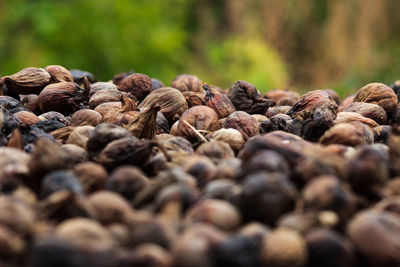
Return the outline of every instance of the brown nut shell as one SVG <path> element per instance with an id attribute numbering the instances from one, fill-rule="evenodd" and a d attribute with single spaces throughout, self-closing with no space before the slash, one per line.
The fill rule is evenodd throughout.
<path id="1" fill-rule="evenodd" d="M 256 118 L 243 111 L 236 111 L 227 117 L 224 123 L 224 128 L 232 128 L 238 130 L 242 135 L 245 140 L 247 140 L 251 137 L 255 136 L 259 134 L 259 123 Z"/>
<path id="2" fill-rule="evenodd" d="M 73 77 L 69 71 L 65 68 L 63 66 L 57 65 L 50 65 L 45 67 L 45 70 L 50 74 L 52 78 L 52 82 L 55 83 L 64 81 L 67 82 L 74 82 Z"/>
<path id="3" fill-rule="evenodd" d="M 102 119 L 102 118 L 101 114 L 93 110 L 89 109 L 85 109 L 77 111 L 71 116 L 70 122 L 70 125 L 73 126 L 85 126 L 83 125 L 95 126 L 100 123 L 101 123 Z"/>
<path id="4" fill-rule="evenodd" d="M 30 67 L 22 70 L 17 73 L 13 74 L 14 75 L 4 77 L 3 80 L 7 87 L 11 90 L 19 94 L 39 94 L 42 89 L 49 84 L 51 80 L 51 76 L 45 69 L 41 68 Z"/>
<path id="5" fill-rule="evenodd" d="M 66 115 L 78 110 L 79 106 L 75 101 L 75 97 L 79 89 L 79 88 L 75 83 L 71 82 L 61 82 L 59 83 L 51 84 L 47 86 L 40 92 L 38 100 L 40 109 L 44 112 L 52 111 L 56 111 Z"/>
<path id="6" fill-rule="evenodd" d="M 151 79 L 147 75 L 138 73 L 134 73 L 124 78 L 121 83 L 120 87 L 121 91 L 127 92 L 131 93 L 140 103 L 152 90 L 152 86 Z"/>
<path id="7" fill-rule="evenodd" d="M 397 104 L 397 98 L 393 90 L 389 87 L 384 84 L 380 83 L 370 83 L 358 90 L 354 98 L 353 102 L 365 102 L 369 103 L 376 104 L 382 107 L 386 112 L 389 116 L 395 109 Z"/>

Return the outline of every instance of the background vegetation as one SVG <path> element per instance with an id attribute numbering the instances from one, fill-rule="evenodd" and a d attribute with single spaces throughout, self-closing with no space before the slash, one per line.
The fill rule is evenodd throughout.
<path id="1" fill-rule="evenodd" d="M 264 0 L 94 0 L 1 0 L 0 8 L 0 75 L 8 75 L 28 66 L 45 66 L 49 64 L 59 64 L 69 68 L 79 68 L 93 72 L 101 80 L 109 80 L 115 73 L 132 70 L 159 78 L 167 84 L 179 73 L 195 73 L 204 81 L 226 87 L 236 80 L 245 79 L 256 85 L 262 91 L 278 88 L 289 87 L 304 90 L 330 87 L 340 91 L 345 95 L 372 81 L 379 81 L 389 84 L 400 77 L 400 6 L 397 0 Z"/>

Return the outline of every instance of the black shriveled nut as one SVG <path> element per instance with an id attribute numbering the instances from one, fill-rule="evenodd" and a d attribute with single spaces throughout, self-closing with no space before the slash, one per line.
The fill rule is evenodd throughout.
<path id="1" fill-rule="evenodd" d="M 248 82 L 244 81 L 238 81 L 232 84 L 227 94 L 228 98 L 230 99 L 236 110 L 240 111 L 244 111 L 250 114 L 264 114 L 269 108 L 275 104 L 272 100 L 266 99 L 262 97 L 254 86 Z"/>

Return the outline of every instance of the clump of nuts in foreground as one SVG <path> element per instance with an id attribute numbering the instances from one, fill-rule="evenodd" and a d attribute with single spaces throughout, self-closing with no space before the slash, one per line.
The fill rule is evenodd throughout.
<path id="1" fill-rule="evenodd" d="M 30 67 L 0 79 L 0 266 L 191 266 L 286 267 L 357 266 L 400 266 L 400 136 L 398 90 L 380 83 L 367 84 L 342 102 L 334 90 L 314 90 L 302 95 L 288 89 L 269 90 L 264 96 L 250 81 L 237 80 L 227 89 L 207 84 L 195 75 L 181 74 L 169 84 L 147 75 L 131 71 L 115 75 L 112 80 L 99 82 L 89 72 L 53 65 L 42 68 Z"/>

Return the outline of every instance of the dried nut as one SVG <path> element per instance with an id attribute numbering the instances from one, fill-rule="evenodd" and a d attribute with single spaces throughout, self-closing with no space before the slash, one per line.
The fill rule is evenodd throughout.
<path id="1" fill-rule="evenodd" d="M 151 266 L 164 267 L 168 267 L 172 266 L 172 259 L 170 253 L 166 250 L 159 246 L 155 244 L 147 243 L 149 244 L 143 244 L 138 246 L 130 253 L 130 257 L 128 261 L 130 264 L 130 266 Z"/>
<path id="2" fill-rule="evenodd" d="M 267 224 L 273 226 L 279 217 L 286 212 L 287 212 L 294 208 L 295 200 L 297 193 L 294 186 L 284 174 L 277 173 L 257 172 L 247 176 L 243 182 L 243 189 L 240 195 L 240 208 L 245 221 L 259 221 Z M 270 194 L 269 192 L 274 192 L 274 194 Z M 267 209 L 264 207 L 271 207 Z"/>
<path id="3" fill-rule="evenodd" d="M 266 117 L 270 118 L 278 114 L 284 114 L 288 113 L 291 108 L 291 106 L 275 106 L 270 108 L 269 108 L 266 113 L 265 112 Z"/>
<path id="4" fill-rule="evenodd" d="M 293 230 L 285 228 L 279 228 L 275 230 L 270 232 L 263 240 L 261 251 L 261 256 L 262 266 L 285 267 L 299 267 L 306 266 L 307 260 L 307 248 L 306 243 L 302 236 L 297 232 Z"/>
<path id="5" fill-rule="evenodd" d="M 52 193 L 62 190 L 67 190 L 73 192 L 77 194 L 83 194 L 83 191 L 78 179 L 72 172 L 68 171 L 61 170 L 61 171 L 52 172 L 44 177 L 42 183 L 41 190 L 41 194 L 42 198 L 48 197 Z"/>
<path id="6" fill-rule="evenodd" d="M 287 132 L 289 132 L 291 128 L 293 121 L 290 116 L 289 116 L 285 114 L 278 114 L 273 116 L 269 119 L 265 120 L 260 123 L 260 134 L 264 134 L 270 132 L 279 130 Z"/>
<path id="7" fill-rule="evenodd" d="M 82 84 L 83 82 L 83 78 L 85 77 L 90 81 L 88 82 L 93 83 L 97 82 L 93 74 L 89 72 L 81 70 L 75 69 L 73 69 L 69 70 L 69 71 L 73 77 L 75 83 Z"/>
<path id="8" fill-rule="evenodd" d="M 347 97 L 340 103 L 338 110 L 338 112 L 341 112 L 346 108 L 353 103 L 354 97 L 354 95 L 351 95 Z"/>
<path id="9" fill-rule="evenodd" d="M 194 106 L 201 105 L 205 105 L 204 98 L 205 98 L 205 94 L 206 93 L 202 92 L 186 91 L 182 92 L 182 93 L 186 100 L 189 108 Z"/>
<path id="10" fill-rule="evenodd" d="M 387 120 L 387 116 L 385 110 L 381 107 L 375 104 L 368 103 L 362 102 L 356 102 L 352 103 L 342 111 L 347 112 L 355 112 L 360 114 L 367 118 L 373 119 L 373 120 L 379 124 L 386 124 Z"/>
<path id="11" fill-rule="evenodd" d="M 171 137 L 166 140 L 160 140 L 161 145 L 165 148 L 169 155 L 174 159 L 180 157 L 184 157 L 190 155 L 192 155 L 194 152 L 190 142 L 187 140 L 181 137 L 177 137 L 173 136 L 174 137 Z"/>
<path id="12" fill-rule="evenodd" d="M 314 90 L 316 91 L 311 91 L 303 95 L 300 99 L 291 109 L 287 114 L 293 119 L 293 120 L 290 132 L 300 136 L 307 140 L 316 141 L 323 135 L 325 131 L 334 125 L 334 120 L 335 120 L 338 107 L 336 103 L 332 100 L 327 92 L 322 90 Z"/>
<path id="13" fill-rule="evenodd" d="M 194 106 L 183 113 L 179 121 L 178 128 L 178 134 L 192 142 L 199 140 L 198 132 L 196 133 L 193 129 L 199 130 L 210 131 L 214 131 L 219 129 L 218 116 L 214 110 L 206 106 Z"/>
<path id="14" fill-rule="evenodd" d="M 40 121 L 40 117 L 39 119 L 34 113 L 27 111 L 21 111 L 14 113 L 14 116 L 18 119 L 23 123 L 25 124 L 32 125 Z"/>
<path id="15" fill-rule="evenodd" d="M 322 228 L 318 228 L 312 230 L 306 234 L 305 239 L 307 244 L 308 252 L 308 266 L 316 267 L 319 266 L 334 267 L 338 266 L 349 267 L 353 266 L 355 256 L 353 246 L 349 240 L 345 237 L 331 230 Z"/>
<path id="16" fill-rule="evenodd" d="M 333 127 L 327 131 L 325 133 L 320 139 L 319 142 L 324 145 L 335 144 L 340 144 L 350 146 L 356 146 L 362 144 L 368 144 L 373 143 L 374 139 L 373 133 L 370 127 L 358 121 L 354 121 L 349 123 L 343 123 L 337 124 Z"/>
<path id="17" fill-rule="evenodd" d="M 357 91 L 353 101 L 356 102 L 365 102 L 379 105 L 385 110 L 389 117 L 396 108 L 397 104 L 397 98 L 393 90 L 389 87 L 381 83 L 370 83 L 363 87 Z"/>
<path id="18" fill-rule="evenodd" d="M 121 110 L 122 106 L 122 104 L 119 100 L 118 102 L 109 102 L 103 103 L 97 106 L 95 106 L 97 107 L 93 110 L 99 113 L 102 117 L 103 118 L 108 115 L 109 112 L 110 114 L 110 111 L 115 111 L 115 113 L 117 113 Z"/>
<path id="19" fill-rule="evenodd" d="M 211 159 L 216 164 L 217 164 L 223 160 L 226 159 L 234 158 L 234 153 L 230 146 L 227 143 L 219 141 L 210 141 L 212 142 L 207 142 L 202 144 L 197 148 L 196 153 L 200 155 L 205 156 Z"/>
<path id="20" fill-rule="evenodd" d="M 52 83 L 62 82 L 63 81 L 68 82 L 72 82 L 74 81 L 72 76 L 70 72 L 65 68 L 59 65 L 50 65 L 45 67 L 45 70 L 50 74 L 52 79 Z"/>
<path id="21" fill-rule="evenodd" d="M 82 110 L 76 111 L 71 117 L 70 121 L 70 125 L 73 126 L 85 126 L 83 125 L 95 126 L 100 123 L 101 123 L 102 117 L 99 113 L 93 110 L 88 109 L 84 109 Z"/>
<path id="22" fill-rule="evenodd" d="M 237 178 L 242 178 L 249 174 L 258 172 L 262 171 L 264 172 L 273 173 L 272 172 L 285 174 L 290 175 L 290 168 L 284 157 L 278 153 L 274 151 L 266 150 L 261 150 L 263 151 L 256 152 L 246 163 L 241 165 L 240 173 Z"/>
<path id="23" fill-rule="evenodd" d="M 170 133 L 172 135 L 177 136 L 179 135 L 178 130 L 179 121 L 177 121 L 171 126 Z"/>
<path id="24" fill-rule="evenodd" d="M 194 205 L 187 213 L 185 219 L 186 224 L 191 224 L 200 222 L 209 223 L 217 227 L 222 230 L 227 231 L 232 231 L 236 229 L 240 226 L 241 222 L 240 213 L 234 206 L 229 203 L 225 201 L 207 199 L 209 200 L 204 200 Z"/>
<path id="25" fill-rule="evenodd" d="M 202 81 L 197 77 L 193 75 L 186 74 L 182 74 L 174 78 L 174 79 L 171 84 L 171 87 L 175 88 L 181 91 L 181 92 L 188 91 L 201 92 L 202 90 Z"/>
<path id="26" fill-rule="evenodd" d="M 372 128 L 372 129 L 374 136 L 374 141 L 375 143 L 379 143 L 388 144 L 390 137 L 392 129 L 392 127 L 388 125 L 383 125 L 376 127 Z"/>
<path id="27" fill-rule="evenodd" d="M 340 105 L 341 101 L 339 96 L 337 92 L 331 89 L 324 89 L 323 91 L 327 92 L 331 99 L 335 101 L 338 106 Z"/>
<path id="28" fill-rule="evenodd" d="M 286 106 L 284 105 L 290 106 L 294 105 L 298 100 L 300 96 L 297 92 L 291 91 L 287 89 L 279 90 L 280 89 L 275 89 L 268 92 L 264 95 L 265 98 L 270 99 L 275 102 L 277 106 Z"/>
<path id="29" fill-rule="evenodd" d="M 22 255 L 25 248 L 26 250 L 27 245 L 23 237 L 19 234 L 8 228 L 4 226 L 0 225 L 0 247 L 1 249 L 0 254 L 2 258 L 14 258 L 20 257 L 21 253 Z"/>
<path id="30" fill-rule="evenodd" d="M 95 127 L 94 131 L 92 135 L 87 142 L 87 149 L 89 153 L 92 157 L 97 155 L 107 144 L 115 140 L 125 137 L 130 137 L 131 135 L 126 129 L 120 126 L 106 123 L 101 123 Z"/>
<path id="31" fill-rule="evenodd" d="M 52 120 L 56 120 L 60 122 L 61 122 L 67 126 L 69 125 L 69 118 L 67 118 L 62 114 L 58 112 L 54 111 L 49 111 L 51 112 L 42 113 L 39 117 L 39 119 Z"/>
<path id="32" fill-rule="evenodd" d="M 40 109 L 44 112 L 52 111 L 56 111 L 66 115 L 70 114 L 79 109 L 78 105 L 84 98 L 84 92 L 79 91 L 82 90 L 75 83 L 71 82 L 61 82 L 48 85 L 40 92 L 38 100 Z"/>
<path id="33" fill-rule="evenodd" d="M 108 169 L 112 169 L 121 165 L 126 165 L 143 166 L 149 160 L 152 155 L 153 147 L 158 146 L 158 143 L 144 139 L 140 140 L 132 136 L 113 141 L 106 146 L 101 152 L 99 157 L 99 161 L 102 165 Z"/>
<path id="34" fill-rule="evenodd" d="M 232 128 L 238 130 L 246 141 L 251 137 L 255 136 L 259 134 L 259 125 L 258 121 L 254 117 L 243 111 L 236 111 L 226 118 L 225 122 L 224 123 L 224 128 Z"/>
<path id="35" fill-rule="evenodd" d="M 170 87 L 161 88 L 156 90 L 152 92 L 139 104 L 138 108 L 140 109 L 144 108 L 148 108 L 154 105 L 160 106 L 160 110 L 171 125 L 181 116 L 184 111 L 188 109 L 188 106 L 185 98 L 179 90 Z"/>
<path id="36" fill-rule="evenodd" d="M 156 133 L 159 134 L 166 134 L 170 133 L 170 129 L 168 120 L 165 117 L 162 112 L 157 112 L 156 121 Z"/>
<path id="37" fill-rule="evenodd" d="M 224 94 L 214 89 L 210 88 L 209 84 L 202 87 L 205 89 L 206 93 L 204 100 L 205 104 L 206 105 L 214 110 L 217 114 L 219 118 L 219 119 L 224 118 L 236 111 L 230 99 Z"/>
<path id="38" fill-rule="evenodd" d="M 14 98 L 9 96 L 5 96 L 1 95 L 0 98 L 0 108 L 4 110 L 6 110 L 10 113 L 14 113 L 19 111 L 26 110 L 21 102 Z"/>
<path id="39" fill-rule="evenodd" d="M 354 191 L 368 197 L 376 197 L 377 192 L 377 188 L 385 184 L 389 177 L 389 170 L 388 168 L 389 156 L 387 151 L 382 151 L 377 144 L 372 145 L 368 145 L 360 147 L 352 159 L 347 164 L 347 178 Z"/>
<path id="40" fill-rule="evenodd" d="M 23 202 L 18 199 L 11 197 L 13 196 L 2 195 L 0 198 L 0 208 L 3 212 L 0 213 L 0 225 L 8 228 L 16 233 L 22 237 L 27 236 L 32 233 L 34 226 L 34 212 L 27 204 Z"/>
<path id="41" fill-rule="evenodd" d="M 214 132 L 213 132 L 208 135 L 208 137 L 214 140 L 221 141 L 222 141 L 230 145 L 231 148 L 236 152 L 240 151 L 243 146 L 245 142 L 243 137 L 241 133 L 238 130 L 230 128 L 228 129 L 223 128 L 219 130 Z"/>
<path id="42" fill-rule="evenodd" d="M 337 177 L 326 175 L 320 176 L 314 178 L 303 188 L 302 195 L 303 204 L 305 209 L 322 211 L 326 210 L 330 210 L 336 212 L 340 216 L 341 222 L 346 222 L 348 218 L 352 215 L 355 210 L 356 206 L 355 198 L 352 195 L 340 182 Z"/>
<path id="43" fill-rule="evenodd" d="M 269 119 L 266 117 L 266 116 L 258 114 L 254 114 L 250 115 L 253 117 L 258 121 L 256 122 L 260 123 L 264 121 Z"/>
<path id="44" fill-rule="evenodd" d="M 70 158 L 73 159 L 74 164 L 81 163 L 89 160 L 89 156 L 85 149 L 77 145 L 73 144 L 65 144 L 60 147 L 60 149 L 68 153 L 69 153 Z"/>
<path id="45" fill-rule="evenodd" d="M 138 73 L 134 73 L 124 78 L 121 83 L 120 87 L 121 91 L 127 92 L 131 93 L 140 103 L 152 90 L 152 85 L 151 80 L 147 75 Z"/>
<path id="46" fill-rule="evenodd" d="M 58 225 L 55 232 L 56 236 L 72 245 L 78 249 L 84 251 L 102 251 L 114 248 L 116 244 L 111 235 L 106 228 L 102 226 L 97 222 L 93 220 L 82 218 L 74 218 L 72 219 L 66 220 Z"/>
<path id="47" fill-rule="evenodd" d="M 10 76 L 3 77 L 3 80 L 6 86 L 11 90 L 19 94 L 39 94 L 41 90 L 49 84 L 51 80 L 51 76 L 45 69 L 39 68 L 30 67 L 22 70 L 17 73 Z"/>
<path id="48" fill-rule="evenodd" d="M 41 113 L 38 102 L 38 95 L 34 94 L 28 94 L 30 95 L 26 95 L 21 98 L 21 102 L 27 110 L 28 110 L 38 115 Z"/>
<path id="49" fill-rule="evenodd" d="M 203 187 L 204 185 L 210 181 L 215 178 L 216 171 L 216 167 L 213 162 L 209 158 L 202 156 L 191 156 L 189 157 L 185 157 L 185 160 L 182 167 L 186 172 L 187 173 L 193 175 L 196 179 L 197 183 L 199 187 Z"/>
<path id="50" fill-rule="evenodd" d="M 219 180 L 215 180 L 211 181 L 206 185 L 202 194 L 202 199 L 215 199 L 228 201 L 232 201 L 235 196 L 236 192 L 236 191 L 240 191 L 240 186 L 237 186 L 235 182 L 231 180 L 225 179 L 217 179 Z"/>
<path id="51" fill-rule="evenodd" d="M 161 80 L 155 78 L 151 78 L 152 88 L 152 90 L 155 90 L 166 86 L 165 85 Z"/>
<path id="52" fill-rule="evenodd" d="M 92 162 L 84 162 L 74 166 L 73 171 L 76 176 L 79 180 L 85 194 L 89 194 L 96 191 L 100 190 L 105 189 L 106 183 L 108 176 L 107 172 L 103 166 L 99 164 Z"/>
<path id="53" fill-rule="evenodd" d="M 272 100 L 266 99 L 261 96 L 255 87 L 251 84 L 245 81 L 238 81 L 232 84 L 227 94 L 228 98 L 230 99 L 236 110 L 240 111 L 244 111 L 250 114 L 264 114 L 269 108 L 276 104 Z"/>
<path id="54" fill-rule="evenodd" d="M 88 126 L 81 126 L 75 127 L 71 133 L 70 133 L 68 138 L 66 141 L 67 144 L 74 144 L 81 147 L 85 149 L 87 148 L 87 142 L 92 135 L 94 134 L 94 129 L 96 129 L 92 126 L 86 125 Z"/>
<path id="55" fill-rule="evenodd" d="M 214 266 L 214 247 L 222 243 L 226 238 L 223 232 L 209 224 L 197 224 L 188 229 L 182 234 L 179 237 L 173 244 L 172 250 L 173 260 L 173 266 L 180 267 L 185 267 L 189 266 L 193 267 Z"/>
<path id="56" fill-rule="evenodd" d="M 347 112 L 343 111 L 338 113 L 336 118 L 334 122 L 336 124 L 342 123 L 346 123 L 356 121 L 363 123 L 367 125 L 372 128 L 379 126 L 379 124 L 373 120 L 369 118 L 365 117 L 359 113 L 353 112 Z"/>
<path id="57" fill-rule="evenodd" d="M 123 197 L 118 194 L 108 191 L 98 191 L 91 194 L 88 198 L 89 203 L 93 206 L 96 211 L 98 215 L 97 219 L 101 224 L 106 225 L 117 223 L 125 223 L 129 215 L 133 211 L 129 204 Z"/>
<path id="58" fill-rule="evenodd" d="M 119 87 L 121 86 L 122 80 L 130 75 L 134 74 L 135 72 L 132 70 L 128 71 L 130 72 L 125 72 L 114 75 L 113 80 L 112 78 L 112 83 Z"/>
<path id="59" fill-rule="evenodd" d="M 109 90 L 100 90 L 92 95 L 89 100 L 89 105 L 91 109 L 95 109 L 98 105 L 109 102 L 116 102 L 121 100 L 123 94 L 122 92 L 118 90 L 111 89 Z"/>
<path id="60" fill-rule="evenodd" d="M 101 90 L 118 90 L 118 87 L 114 84 L 110 82 L 97 82 L 90 85 L 89 95 L 89 99 L 91 97 L 97 92 Z"/>
<path id="61" fill-rule="evenodd" d="M 131 166 L 121 166 L 114 170 L 107 181 L 107 189 L 117 193 L 129 200 L 131 200 L 135 197 L 137 193 L 143 189 L 150 181 L 146 177 L 144 173 L 139 169 L 135 167 Z"/>
<path id="62" fill-rule="evenodd" d="M 364 262 L 368 262 L 368 266 L 396 266 L 400 264 L 400 255 L 398 252 L 400 248 L 399 240 L 400 228 L 400 222 L 399 217 L 397 214 L 390 212 L 383 212 L 371 210 L 367 210 L 357 214 L 348 225 L 347 229 L 347 233 Z M 376 246 L 376 244 L 381 244 L 381 246 Z"/>

